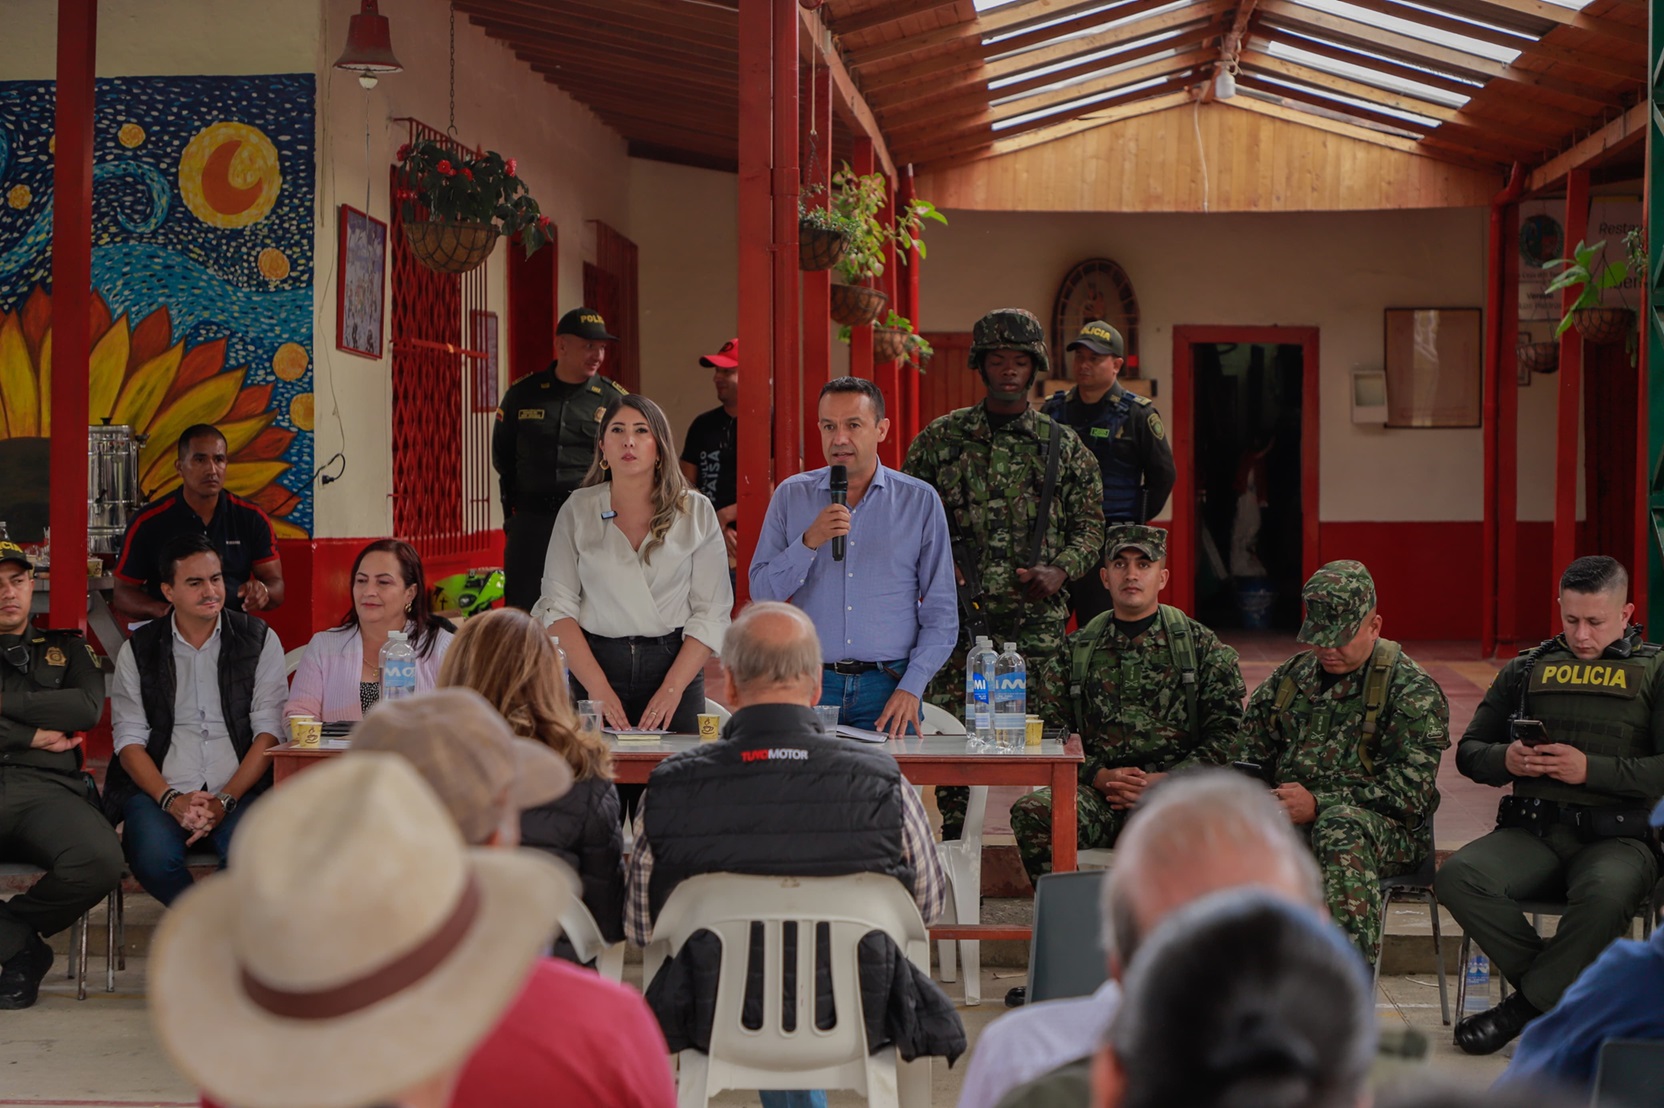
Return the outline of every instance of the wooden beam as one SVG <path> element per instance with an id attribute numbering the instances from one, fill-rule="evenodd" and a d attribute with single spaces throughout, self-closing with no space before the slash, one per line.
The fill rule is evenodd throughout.
<path id="1" fill-rule="evenodd" d="M 668 96 L 697 97 L 732 96 L 736 94 L 737 82 L 731 75 L 723 78 L 685 72 L 667 73 L 664 69 L 653 70 L 625 65 L 610 57 L 574 58 L 546 51 L 517 50 L 515 55 L 537 72 L 554 81 L 574 83 L 574 97 L 580 97 L 587 87 L 637 89 L 644 93 Z"/>
<path id="2" fill-rule="evenodd" d="M 1248 111 L 1289 122 L 1295 123 L 1407 153 L 1429 156 L 1414 139 L 1391 135 L 1355 124 L 1268 102 L 1257 97 L 1240 95 L 1224 101 L 1215 101 L 1221 106 Z"/>
<path id="3" fill-rule="evenodd" d="M 1644 139 L 1647 131 L 1647 101 L 1642 101 L 1633 106 L 1621 116 L 1530 172 L 1526 182 L 1526 191 L 1533 194 L 1561 181 L 1571 170 L 1591 167 L 1605 154 L 1624 149 Z"/>
<path id="4" fill-rule="evenodd" d="M 956 6 L 962 0 L 890 0 L 868 10 L 841 16 L 834 12 L 829 21 L 831 31 L 840 36 L 852 36 L 912 16 L 927 14 L 936 10 Z"/>
<path id="5" fill-rule="evenodd" d="M 1203 24 L 1218 18 L 1233 7 L 1232 0 L 1205 0 L 1199 3 L 1155 16 L 1148 16 L 1117 25 L 1109 30 L 1015 55 L 995 57 L 985 66 L 990 80 L 994 80 L 1058 62 L 1070 60 L 1123 43 L 1133 41 L 1180 27 Z"/>
<path id="6" fill-rule="evenodd" d="M 615 3 L 600 4 L 595 0 L 579 0 L 587 9 L 601 8 L 603 20 L 637 28 L 648 25 L 662 27 L 668 24 L 723 28 L 732 36 L 737 33 L 732 9 L 725 11 L 703 3 L 695 5 L 682 0 L 619 0 Z M 544 0 L 457 0 L 456 6 L 459 11 L 491 11 L 546 19 L 555 13 L 556 6 Z M 561 0 L 559 11 L 571 10 L 575 7 Z"/>
<path id="7" fill-rule="evenodd" d="M 1336 114 L 1370 122 L 1399 131 L 1423 136 L 1434 130 L 1439 123 L 1421 123 L 1402 119 L 1394 115 L 1338 100 L 1314 90 L 1268 80 L 1266 74 L 1246 71 L 1239 75 L 1239 86 L 1256 89 L 1269 95 L 1283 99 L 1300 101 Z"/>
<path id="8" fill-rule="evenodd" d="M 1035 130 L 1012 138 L 1000 140 L 980 151 L 973 151 L 930 162 L 922 168 L 928 171 L 936 172 L 956 166 L 1009 154 L 1140 116 L 1152 114 L 1191 103 L 1192 95 L 1187 88 L 1104 110 L 1089 117 Z"/>
<path id="9" fill-rule="evenodd" d="M 801 21 L 800 50 L 816 52 L 828 72 L 839 111 L 856 131 L 872 141 L 874 157 L 892 182 L 896 177 L 897 169 L 878 121 L 819 14 L 797 7 L 797 13 Z"/>
<path id="10" fill-rule="evenodd" d="M 1509 32 L 1456 19 L 1394 0 L 1349 0 L 1360 7 L 1436 29 L 1519 51 L 1541 61 L 1562 63 L 1609 76 L 1638 80 L 1644 68 L 1645 46 L 1639 42 L 1633 43 L 1633 62 L 1620 57 L 1601 56 L 1544 41 L 1534 41 Z"/>
<path id="11" fill-rule="evenodd" d="M 1257 0 L 1239 0 L 1231 28 L 1223 38 L 1214 67 L 1213 77 L 1202 90 L 1200 99 L 1204 103 L 1213 102 L 1219 77 L 1230 70 L 1237 62 L 1241 53 L 1249 25 L 1257 5 Z"/>
<path id="12" fill-rule="evenodd" d="M 1469 83 L 1440 74 L 1416 68 L 1402 62 L 1368 56 L 1341 45 L 1295 33 L 1291 35 L 1275 35 L 1275 42 L 1350 65 L 1358 66 L 1405 80 L 1412 81 L 1455 94 L 1471 98 L 1483 89 L 1483 84 Z M 1272 27 L 1262 26 L 1259 34 L 1267 41 L 1273 41 Z"/>
<path id="13" fill-rule="evenodd" d="M 1590 16 L 1578 11 L 1541 0 L 1464 0 L 1460 6 L 1453 4 L 1449 6 L 1457 9 L 1470 7 L 1478 10 L 1474 13 L 1483 18 L 1487 11 L 1498 13 L 1504 18 L 1509 15 L 1523 16 L 1626 42 L 1634 41 L 1638 33 L 1644 34 L 1644 29 L 1630 26 L 1609 18 Z"/>
<path id="14" fill-rule="evenodd" d="M 627 141 L 626 151 L 629 157 L 731 173 L 737 172 L 737 158 L 733 155 L 725 155 L 687 150 L 632 139 Z"/>
<path id="15" fill-rule="evenodd" d="M 885 44 L 890 49 L 884 50 L 877 45 L 850 58 L 853 67 L 862 70 L 873 63 L 949 46 L 975 53 L 971 46 L 979 47 L 984 37 L 1010 32 L 1044 22 L 1061 21 L 1103 9 L 1104 0 L 1028 0 L 1028 2 L 1010 4 L 969 22 L 906 36 L 905 43 Z M 1102 13 L 1107 18 L 1115 18 L 1111 13 Z M 835 26 L 834 30 L 841 34 L 843 29 Z"/>
<path id="16" fill-rule="evenodd" d="M 1107 24 L 1123 22 L 1168 4 L 1172 0 L 1126 0 L 1108 11 L 1095 10 L 1099 5 L 1083 5 L 1083 13 L 1061 22 L 1007 32 L 1006 36 L 995 42 L 985 42 L 989 30 L 974 22 L 941 29 L 955 34 L 945 42 L 934 32 L 908 36 L 854 52 L 850 58 L 851 66 L 863 70 L 878 63 L 894 61 L 928 50 L 952 44 L 956 52 L 976 53 L 986 58 L 1022 50 L 1056 40 L 1060 37 Z"/>
<path id="17" fill-rule="evenodd" d="M 1212 60 L 1215 53 L 1212 49 L 1196 49 L 1173 56 L 1160 58 L 1124 69 L 1098 79 L 1023 98 L 995 109 L 996 122 L 1021 116 L 1151 78 L 1194 69 Z"/>
<path id="18" fill-rule="evenodd" d="M 675 56 L 738 58 L 734 36 L 704 33 L 688 28 L 677 28 L 674 34 L 661 37 L 643 34 L 640 30 L 617 22 L 586 19 L 578 21 L 556 18 L 540 18 L 476 11 L 468 15 L 471 21 L 511 44 L 517 41 L 566 41 L 577 47 L 587 42 L 596 45 L 625 44 L 638 51 L 652 51 Z"/>

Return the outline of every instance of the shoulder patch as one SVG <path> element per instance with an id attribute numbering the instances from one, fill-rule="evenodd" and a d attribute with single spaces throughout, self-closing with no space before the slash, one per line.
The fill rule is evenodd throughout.
<path id="1" fill-rule="evenodd" d="M 1133 397 L 1134 401 L 1137 405 L 1148 407 L 1153 405 L 1153 401 L 1150 398 L 1138 393 L 1132 392 L 1128 390 L 1129 394 Z"/>
<path id="2" fill-rule="evenodd" d="M 1150 431 L 1155 438 L 1159 440 L 1164 438 L 1164 425 L 1158 413 L 1152 407 L 1147 416 L 1147 423 Z"/>

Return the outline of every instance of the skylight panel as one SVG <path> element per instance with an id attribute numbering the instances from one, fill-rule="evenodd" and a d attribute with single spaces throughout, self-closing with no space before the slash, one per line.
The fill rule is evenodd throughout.
<path id="1" fill-rule="evenodd" d="M 1271 41 L 1265 45 L 1267 54 L 1340 77 L 1344 77 L 1391 91 L 1405 94 L 1453 108 L 1461 108 L 1471 97 L 1399 77 L 1366 67 L 1345 62 L 1307 51 L 1280 41 Z"/>
<path id="2" fill-rule="evenodd" d="M 992 129 L 998 132 L 1095 103 L 1161 85 L 1167 81 L 1168 77 L 1155 77 L 1124 86 L 1032 112 L 995 123 Z"/>
<path id="3" fill-rule="evenodd" d="M 1016 0 L 974 0 L 974 8 L 979 13 L 990 10 L 1004 7 L 1011 3 L 1016 2 Z"/>
<path id="4" fill-rule="evenodd" d="M 1118 64 L 1113 64 L 1085 75 L 1055 82 L 1049 85 L 1002 98 L 991 99 L 991 106 L 1000 107 L 1019 102 L 1029 97 L 1041 95 L 1111 76 L 1120 71 L 1131 67 L 1144 65 L 1176 57 L 1179 52 L 1175 49 L 1169 49 L 1153 55 L 1128 60 Z"/>
<path id="5" fill-rule="evenodd" d="M 996 46 L 1001 42 L 1019 35 L 1025 35 L 1054 26 L 1072 25 L 1076 28 L 1040 45 L 1048 46 L 1093 34 L 1131 18 L 1118 14 L 1117 10 L 1130 0 L 1117 0 L 1092 11 L 1068 14 L 1052 20 L 1027 24 L 984 37 L 982 41 L 985 46 Z M 1137 14 L 1136 19 L 1149 19 L 1188 6 L 1193 0 L 1174 0 L 1174 2 Z M 1092 20 L 1083 24 L 1080 20 Z M 1101 19 L 1090 19 L 1100 15 Z"/>
<path id="6" fill-rule="evenodd" d="M 1438 127 L 1441 121 L 1415 113 L 1354 97 L 1328 89 L 1318 88 L 1271 74 L 1257 73 L 1254 79 L 1278 86 L 1298 90 L 1304 93 L 1321 97 L 1338 105 L 1360 108 L 1408 121 L 1430 129 Z"/>
<path id="7" fill-rule="evenodd" d="M 1390 31 L 1426 42 L 1503 63 L 1510 63 L 1520 55 L 1520 50 L 1453 33 L 1397 17 L 1379 13 L 1338 0 L 1292 0 L 1295 4 L 1344 18 L 1362 24 Z M 1521 39 L 1522 47 L 1532 40 Z"/>
<path id="8" fill-rule="evenodd" d="M 1477 92 L 1486 83 L 1482 80 L 1475 80 L 1398 57 L 1389 57 L 1363 47 L 1349 44 L 1342 46 L 1316 35 L 1312 35 L 1277 27 L 1278 38 L 1297 46 L 1302 43 L 1327 46 L 1345 51 L 1395 67 L 1417 69 L 1445 80 L 1469 86 Z M 1326 61 L 1330 65 L 1341 64 L 1334 61 Z"/>
<path id="9" fill-rule="evenodd" d="M 1005 86 L 1016 82 L 1044 76 L 1050 73 L 1104 59 L 1110 67 L 1114 62 L 1109 60 L 1120 54 L 1178 36 L 1184 32 L 1180 29 L 1174 29 L 1147 36 L 1090 53 L 1022 71 L 989 83 L 990 90 L 996 91 Z"/>

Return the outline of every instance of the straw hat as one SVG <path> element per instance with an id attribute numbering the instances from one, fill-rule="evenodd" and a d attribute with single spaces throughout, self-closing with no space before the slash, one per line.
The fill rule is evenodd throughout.
<path id="1" fill-rule="evenodd" d="M 155 938 L 150 975 L 151 1014 L 160 1042 L 181 1072 L 218 1100 L 247 1108 L 351 1108 L 376 1102 L 460 1064 L 522 988 L 530 966 L 548 941 L 571 894 L 558 869 L 530 852 L 469 850 L 431 790 L 403 758 L 367 753 L 314 768 L 259 801 L 238 828 L 227 870 L 198 884 L 166 914 Z"/>

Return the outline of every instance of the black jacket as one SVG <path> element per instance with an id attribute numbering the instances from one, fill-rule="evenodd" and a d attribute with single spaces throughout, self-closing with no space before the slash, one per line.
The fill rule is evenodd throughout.
<path id="1" fill-rule="evenodd" d="M 594 918 L 602 937 L 611 943 L 624 939 L 622 915 L 625 891 L 623 866 L 620 804 L 616 788 L 610 780 L 594 777 L 576 781 L 568 793 L 552 802 L 521 812 L 521 845 L 546 851 L 570 865 L 582 881 L 582 900 Z M 557 944 L 556 953 L 571 958 L 570 944 Z"/>

